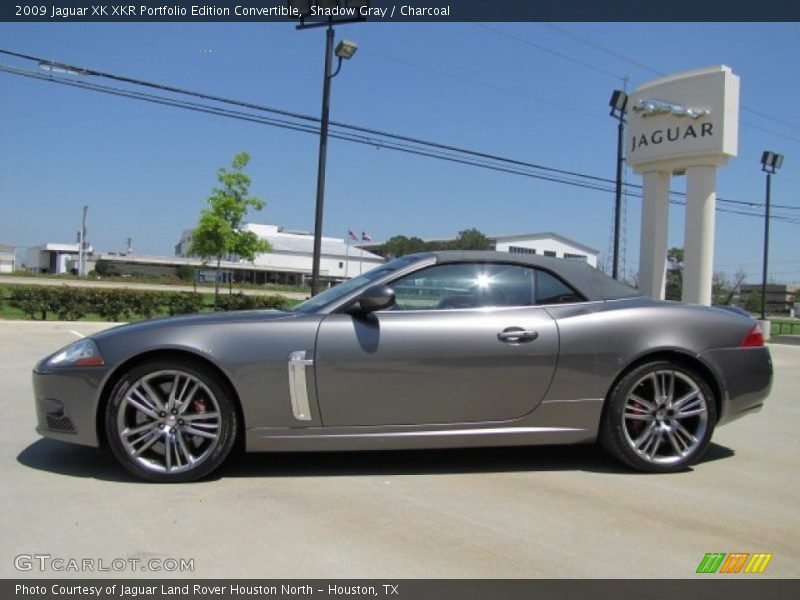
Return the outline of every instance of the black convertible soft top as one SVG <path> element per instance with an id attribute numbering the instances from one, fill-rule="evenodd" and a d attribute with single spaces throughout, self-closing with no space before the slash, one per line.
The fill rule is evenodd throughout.
<path id="1" fill-rule="evenodd" d="M 585 262 L 581 261 L 535 255 L 490 251 L 442 251 L 440 252 L 426 252 L 423 256 L 435 256 L 438 264 L 465 262 L 490 262 L 521 265 L 537 267 L 550 272 L 564 280 L 588 300 L 596 301 L 640 297 L 645 294 L 608 276 Z"/>

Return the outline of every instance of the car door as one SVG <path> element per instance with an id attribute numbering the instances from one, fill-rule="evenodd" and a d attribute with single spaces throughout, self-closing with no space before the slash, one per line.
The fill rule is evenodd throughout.
<path id="1" fill-rule="evenodd" d="M 558 353 L 557 325 L 544 309 L 533 305 L 534 270 L 525 266 L 487 263 L 455 263 L 428 267 L 389 283 L 397 295 L 395 308 L 364 315 L 330 314 L 320 324 L 315 354 L 316 387 L 324 426 L 362 425 L 366 426 L 480 422 L 510 420 L 529 413 L 541 402 L 552 378 Z"/>

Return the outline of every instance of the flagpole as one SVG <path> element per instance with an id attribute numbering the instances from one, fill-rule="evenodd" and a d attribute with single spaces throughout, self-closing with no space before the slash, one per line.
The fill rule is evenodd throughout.
<path id="1" fill-rule="evenodd" d="M 364 231 L 362 229 L 361 238 L 361 243 L 359 247 L 360 251 L 359 264 L 359 275 L 363 274 L 363 243 L 367 241 L 372 241 L 373 238 Z"/>

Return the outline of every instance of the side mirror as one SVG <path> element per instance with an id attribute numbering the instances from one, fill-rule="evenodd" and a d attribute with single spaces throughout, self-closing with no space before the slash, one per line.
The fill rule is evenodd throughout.
<path id="1" fill-rule="evenodd" d="M 353 306 L 353 312 L 370 313 L 392 307 L 395 303 L 395 294 L 393 289 L 386 285 L 375 285 L 364 291 L 358 298 Z"/>

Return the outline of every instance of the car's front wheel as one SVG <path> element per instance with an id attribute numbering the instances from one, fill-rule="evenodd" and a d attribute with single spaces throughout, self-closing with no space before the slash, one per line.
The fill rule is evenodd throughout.
<path id="1" fill-rule="evenodd" d="M 713 393 L 705 379 L 693 368 L 671 361 L 653 361 L 639 366 L 628 373 L 616 384 L 609 395 L 600 430 L 600 442 L 611 454 L 636 469 L 649 472 L 673 472 L 683 470 L 701 458 L 710 442 L 716 420 L 716 407 Z"/>
<path id="2" fill-rule="evenodd" d="M 222 464 L 234 446 L 237 429 L 237 413 L 227 387 L 216 377 L 188 361 L 155 360 L 138 365 L 122 375 L 112 391 L 105 415 L 105 428 L 109 445 L 116 458 L 129 470 L 140 478 L 160 482 L 184 482 L 197 480 L 208 475 Z"/>

